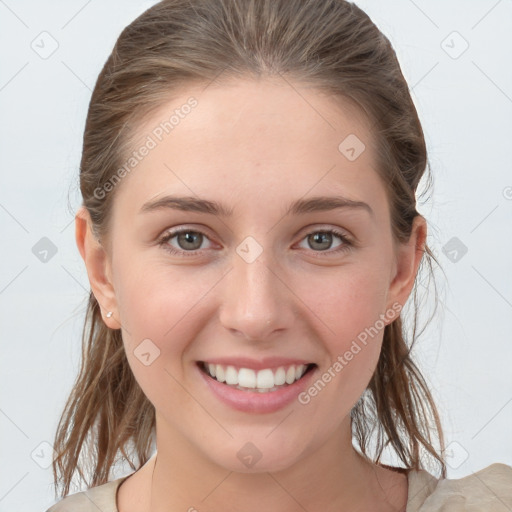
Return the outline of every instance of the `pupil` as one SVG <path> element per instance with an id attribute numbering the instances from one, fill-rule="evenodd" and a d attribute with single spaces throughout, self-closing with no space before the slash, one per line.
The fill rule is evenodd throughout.
<path id="1" fill-rule="evenodd" d="M 330 233 L 324 232 L 319 232 L 312 235 L 312 247 L 314 248 L 325 249 L 329 248 L 331 241 L 332 237 Z M 319 244 L 320 245 L 315 247 L 315 244 Z M 325 244 L 327 241 L 327 247 Z M 324 244 L 322 247 L 322 243 Z"/>
<path id="2" fill-rule="evenodd" d="M 178 235 L 178 240 L 182 248 L 195 250 L 199 248 L 201 244 L 201 239 L 202 235 L 199 233 L 189 232 L 185 232 Z M 182 242 L 186 245 L 183 247 Z M 193 244 L 191 248 L 189 244 Z"/>

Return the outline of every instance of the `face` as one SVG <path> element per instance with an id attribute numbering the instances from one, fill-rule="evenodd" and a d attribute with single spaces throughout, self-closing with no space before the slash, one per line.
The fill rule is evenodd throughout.
<path id="1" fill-rule="evenodd" d="M 325 446 L 333 446 L 348 432 L 350 411 L 368 385 L 379 358 L 384 326 L 396 318 L 410 291 L 419 260 L 415 246 L 395 246 L 391 234 L 389 206 L 384 186 L 376 171 L 374 144 L 367 122 L 357 110 L 320 92 L 276 80 L 242 81 L 185 89 L 138 127 L 133 149 L 150 148 L 115 188 L 105 281 L 95 280 L 92 257 L 88 266 L 91 283 L 102 306 L 115 314 L 104 321 L 112 328 L 120 328 L 130 366 L 141 388 L 156 408 L 158 436 L 171 442 L 180 442 L 212 463 L 234 471 L 274 471 L 292 466 Z M 167 134 L 161 125 L 176 108 L 179 112 Z M 249 457 L 261 457 L 252 469 Z"/>

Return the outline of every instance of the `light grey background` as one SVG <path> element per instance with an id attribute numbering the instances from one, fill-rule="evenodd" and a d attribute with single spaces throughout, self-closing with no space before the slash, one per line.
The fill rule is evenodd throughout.
<path id="1" fill-rule="evenodd" d="M 512 465 L 512 342 L 512 239 L 512 69 L 509 62 L 512 45 L 512 5 L 511 1 L 363 0 L 357 2 L 393 42 L 425 130 L 435 184 L 432 198 L 418 209 L 429 219 L 429 243 L 442 264 L 448 279 L 439 274 L 440 297 L 438 316 L 417 341 L 414 353 L 432 389 L 442 415 L 449 455 L 448 477 L 457 479 L 497 461 Z M 54 502 L 51 468 L 51 446 L 57 422 L 78 369 L 82 323 L 89 286 L 85 269 L 75 245 L 73 214 L 80 201 L 77 184 L 82 135 L 88 101 L 97 76 L 122 28 L 154 2 L 129 0 L 75 0 L 59 1 L 0 0 L 0 225 L 2 241 L 0 280 L 1 371 L 0 428 L 2 463 L 0 467 L 0 511 L 44 510 Z M 32 250 L 46 236 L 58 251 L 43 263 Z M 130 472 L 121 468 L 116 477 Z"/>

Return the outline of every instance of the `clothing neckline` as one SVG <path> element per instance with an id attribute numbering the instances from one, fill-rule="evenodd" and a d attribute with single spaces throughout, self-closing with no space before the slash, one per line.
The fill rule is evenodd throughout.
<path id="1" fill-rule="evenodd" d="M 437 484 L 438 479 L 423 469 L 419 469 L 395 467 L 379 463 L 379 465 L 387 469 L 406 475 L 407 479 L 407 486 L 408 492 L 405 512 L 411 511 L 411 506 L 423 503 L 429 493 L 431 493 Z M 118 493 L 120 486 L 124 481 L 136 472 L 130 474 L 107 483 L 106 485 L 111 484 L 115 491 L 112 496 L 112 502 L 110 505 L 112 512 L 120 512 L 117 506 L 118 500 Z"/>

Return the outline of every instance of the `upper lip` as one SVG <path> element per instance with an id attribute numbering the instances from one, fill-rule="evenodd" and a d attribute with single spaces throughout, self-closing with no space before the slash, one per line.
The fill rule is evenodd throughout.
<path id="1" fill-rule="evenodd" d="M 245 357 L 217 357 L 215 358 L 202 360 L 203 363 L 210 364 L 217 364 L 225 366 L 232 366 L 236 368 L 247 368 L 255 370 L 270 369 L 276 369 L 282 366 L 285 367 L 293 365 L 305 365 L 312 364 L 311 361 L 300 359 L 286 357 L 269 357 L 261 359 L 253 359 Z"/>

